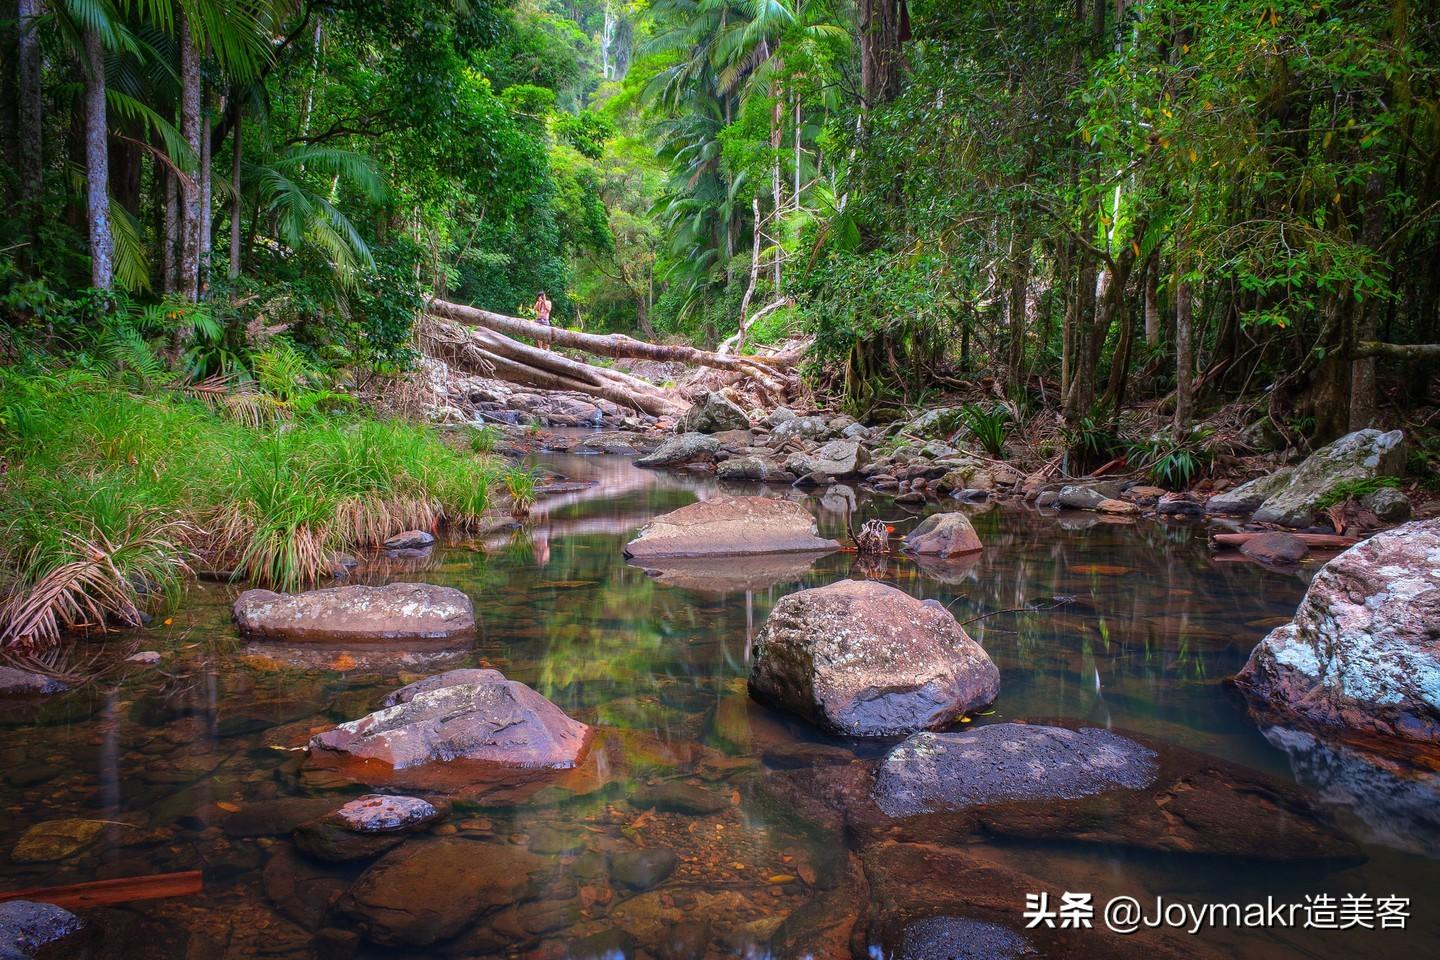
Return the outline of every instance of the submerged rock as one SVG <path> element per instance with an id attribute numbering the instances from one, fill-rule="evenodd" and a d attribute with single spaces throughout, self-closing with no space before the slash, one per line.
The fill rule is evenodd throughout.
<path id="1" fill-rule="evenodd" d="M 0 902 L 0 960 L 28 960 L 41 948 L 78 932 L 82 926 L 81 920 L 69 911 L 53 904 L 21 900 Z"/>
<path id="2" fill-rule="evenodd" d="M 1002 722 L 963 732 L 914 734 L 892 750 L 879 767 L 873 792 L 877 804 L 889 817 L 965 809 L 970 806 L 1022 799 L 1069 800 L 1117 789 L 1139 790 L 1152 784 L 1156 773 L 1154 752 L 1138 743 L 1105 730 L 1090 728 L 1078 729 Z"/>
<path id="3" fill-rule="evenodd" d="M 409 699 L 311 738 L 311 750 L 329 751 L 359 759 L 379 760 L 398 770 L 434 762 L 473 760 L 528 768 L 567 768 L 573 766 L 587 744 L 590 730 L 523 683 L 501 679 L 487 679 L 480 682 L 456 682 L 415 693 Z"/>
<path id="4" fill-rule="evenodd" d="M 0 666 L 0 696 L 23 696 L 46 695 L 68 691 L 70 687 L 62 681 L 36 673 L 8 666 Z"/>
<path id="5" fill-rule="evenodd" d="M 1264 710 L 1319 726 L 1334 726 L 1440 744 L 1440 519 L 1414 522 L 1383 532 L 1349 549 L 1325 564 L 1313 579 L 1293 621 L 1274 630 L 1257 645 L 1235 683 Z"/>
<path id="6" fill-rule="evenodd" d="M 991 702 L 999 693 L 999 672 L 984 650 L 967 636 L 953 616 L 941 606 L 921 602 L 892 587 L 877 582 L 849 580 L 788 595 L 774 606 L 757 640 L 747 688 L 759 702 L 795 713 L 836 733 L 855 736 L 889 736 L 938 727 Z"/>
<path id="7" fill-rule="evenodd" d="M 613 882 L 628 889 L 640 891 L 647 890 L 659 884 L 671 875 L 678 864 L 678 857 L 671 849 L 653 848 L 619 853 L 611 859 L 610 875 Z"/>
<path id="8" fill-rule="evenodd" d="M 801 579 L 826 552 L 813 552 L 714 557 L 662 558 L 643 562 L 645 574 L 662 584 L 712 594 L 760 590 Z"/>
<path id="9" fill-rule="evenodd" d="M 364 872 L 338 903 L 339 911 L 369 939 L 384 946 L 423 947 L 454 937 L 482 915 L 516 902 L 529 884 L 531 873 L 542 867 L 543 861 L 517 846 L 450 838 L 414 841 L 388 853 Z"/>
<path id="10" fill-rule="evenodd" d="M 926 518 L 905 537 L 904 548 L 907 552 L 923 556 L 934 556 L 943 558 L 972 553 L 982 550 L 983 546 L 967 516 L 961 512 L 933 514 Z"/>
<path id="11" fill-rule="evenodd" d="M 802 505 L 790 501 L 758 497 L 736 497 L 723 495 L 695 503 L 655 518 L 625 547 L 625 556 L 641 561 L 652 558 L 716 556 L 835 550 L 839 543 L 817 537 L 817 522 Z"/>
<path id="12" fill-rule="evenodd" d="M 681 434 L 689 432 L 711 434 L 734 430 L 744 430 L 749 428 L 749 419 L 743 409 L 721 393 L 712 391 L 706 394 L 692 405 L 690 409 L 677 421 L 675 432 Z"/>
<path id="13" fill-rule="evenodd" d="M 47 821 L 32 826 L 24 832 L 11 852 L 11 859 L 18 863 L 52 862 L 65 859 L 89 847 L 104 829 L 105 824 L 99 820 L 71 818 Z"/>
<path id="14" fill-rule="evenodd" d="M 1346 435 L 1317 451 L 1296 467 L 1284 468 L 1211 498 L 1206 505 L 1207 512 L 1244 515 L 1253 512 L 1255 521 L 1293 527 L 1310 526 L 1325 502 L 1347 487 L 1395 474 L 1403 467 L 1403 433 L 1398 430 L 1384 433 L 1374 429 L 1364 429 Z"/>
<path id="15" fill-rule="evenodd" d="M 471 635 L 475 630 L 474 606 L 468 596 L 454 588 L 412 583 L 395 583 L 379 587 L 352 585 L 291 594 L 280 594 L 265 590 L 247 590 L 236 599 L 232 613 L 241 633 L 248 638 L 288 642 L 317 642 L 322 643 L 382 641 L 446 640 Z"/>

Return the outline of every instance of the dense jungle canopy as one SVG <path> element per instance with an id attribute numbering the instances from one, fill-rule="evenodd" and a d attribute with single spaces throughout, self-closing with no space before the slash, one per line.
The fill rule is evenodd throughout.
<path id="1" fill-rule="evenodd" d="M 148 376 L 165 367 L 192 379 L 255 377 L 261 346 L 279 341 L 315 369 L 358 378 L 401 376 L 414 360 L 412 321 L 430 295 L 514 316 L 547 290 L 557 325 L 712 347 L 747 327 L 739 348 L 808 337 L 806 383 L 858 412 L 882 411 L 977 381 L 1021 406 L 1055 408 L 1077 437 L 1133 403 L 1152 404 L 1182 432 L 1206 410 L 1243 395 L 1265 396 L 1279 431 L 1319 442 L 1424 400 L 1440 346 L 1440 11 L 1415 0 L 1031 0 L 1027 2 L 912 0 L 11 0 L 3 17 L 4 248 L 0 248 L 0 303 L 5 350 L 65 352 Z"/>

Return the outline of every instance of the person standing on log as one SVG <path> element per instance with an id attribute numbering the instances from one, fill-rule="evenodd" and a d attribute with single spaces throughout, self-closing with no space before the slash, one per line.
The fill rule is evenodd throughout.
<path id="1" fill-rule="evenodd" d="M 551 313 L 554 305 L 545 291 L 541 290 L 533 306 L 537 318 L 537 322 L 547 327 L 551 326 Z M 550 350 L 550 344 L 547 340 L 541 343 L 541 347 L 546 350 Z"/>

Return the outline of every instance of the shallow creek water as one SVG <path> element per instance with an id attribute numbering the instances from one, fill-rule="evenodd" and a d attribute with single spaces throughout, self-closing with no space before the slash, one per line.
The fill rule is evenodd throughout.
<path id="1" fill-rule="evenodd" d="M 652 575 L 625 562 L 621 547 L 648 518 L 719 490 L 714 480 L 638 471 L 625 458 L 547 454 L 541 464 L 595 487 L 550 498 L 527 528 L 449 544 L 425 560 L 375 562 L 361 578 L 422 580 L 462 588 L 475 600 L 481 636 L 458 650 L 285 649 L 239 642 L 228 619 L 232 588 L 202 584 L 167 622 L 110 647 L 161 651 L 161 665 L 122 672 L 55 700 L 0 708 L 0 891 L 195 869 L 205 877 L 202 895 L 126 904 L 91 913 L 93 955 L 132 958 L 596 955 L 606 945 L 631 958 L 761 956 L 785 917 L 898 910 L 924 918 L 929 894 L 917 888 L 910 903 L 848 903 L 840 877 L 856 871 L 848 834 L 776 801 L 766 784 L 807 755 L 877 757 L 891 744 L 833 741 L 749 702 L 743 685 L 752 643 L 772 604 L 787 592 L 864 574 L 949 605 L 960 620 L 1032 604 L 1044 609 L 1001 613 L 968 624 L 1003 672 L 999 703 L 974 723 L 1056 719 L 1135 732 L 1306 785 L 1364 852 L 1363 864 L 1289 865 L 1068 840 L 971 842 L 967 861 L 1066 890 L 1190 901 L 1294 900 L 1322 891 L 1412 898 L 1405 931 L 1217 929 L 1130 941 L 1102 929 L 1076 930 L 1062 942 L 1066 956 L 1410 957 L 1440 954 L 1440 923 L 1429 903 L 1440 890 L 1440 794 L 1432 781 L 1400 777 L 1285 731 L 1261 731 L 1227 683 L 1261 635 L 1293 614 L 1306 577 L 1210 558 L 1201 527 L 1043 515 L 1010 505 L 973 516 L 987 550 L 970 563 L 919 566 L 901 557 L 861 571 L 846 553 L 807 561 L 679 568 Z M 364 714 L 394 687 L 445 668 L 493 665 L 599 729 L 587 760 L 577 771 L 476 787 L 418 771 L 383 789 L 419 793 L 442 788 L 455 806 L 446 824 L 406 844 L 469 843 L 467 862 L 501 872 L 521 850 L 532 873 L 515 905 L 486 911 L 457 936 L 421 947 L 359 943 L 335 903 L 366 866 L 320 866 L 295 853 L 289 828 L 369 789 L 305 764 L 301 747 L 312 732 Z M 804 498 L 828 536 L 843 536 L 846 518 L 910 516 L 892 504 L 836 489 Z M 680 863 L 659 885 L 638 893 L 611 877 L 606 861 L 635 849 L 672 849 Z M 14 854 L 22 834 L 39 823 L 74 820 L 34 858 Z M 713 809 L 666 809 L 652 799 L 678 783 L 708 794 Z M 444 895 L 451 860 L 439 855 L 407 907 Z M 940 878 L 960 894 L 992 874 Z M 1007 925 L 1023 928 L 1021 899 Z M 1253 823 L 1257 847 L 1270 827 Z"/>

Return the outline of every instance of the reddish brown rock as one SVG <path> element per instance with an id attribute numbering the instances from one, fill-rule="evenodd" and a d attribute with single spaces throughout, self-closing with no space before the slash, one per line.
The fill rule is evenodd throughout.
<path id="1" fill-rule="evenodd" d="M 1258 644 L 1235 682 L 1264 712 L 1322 727 L 1328 726 L 1440 744 L 1440 518 L 1406 524 L 1365 540 L 1326 563 L 1313 579 L 1293 621 L 1274 630 Z"/>
<path id="2" fill-rule="evenodd" d="M 241 634 L 250 639 L 295 642 L 339 643 L 449 640 L 471 636 L 476 631 L 473 604 L 467 595 L 456 589 L 416 583 L 395 583 L 378 587 L 354 585 L 283 595 L 265 590 L 247 590 L 236 599 L 232 613 Z"/>
<path id="3" fill-rule="evenodd" d="M 905 537 L 904 548 L 907 552 L 922 556 L 934 556 L 944 558 L 974 553 L 983 549 L 983 545 L 966 515 L 958 512 L 932 514 L 927 517 Z"/>
<path id="4" fill-rule="evenodd" d="M 398 770 L 436 762 L 471 760 L 528 768 L 572 768 L 587 744 L 590 730 L 526 685 L 503 679 L 440 686 L 416 693 L 409 699 L 315 736 L 310 743 L 312 750 L 336 753 L 363 760 L 378 760 Z"/>
<path id="5" fill-rule="evenodd" d="M 1277 531 L 1265 533 L 1247 540 L 1240 548 L 1240 553 L 1249 558 L 1258 562 L 1280 565 L 1297 563 L 1309 554 L 1309 547 L 1300 539 L 1292 534 Z"/>
<path id="6" fill-rule="evenodd" d="M 795 502 L 761 497 L 739 497 L 723 495 L 691 504 L 654 519 L 625 548 L 626 556 L 639 561 L 655 558 L 719 556 L 835 550 L 839 543 L 818 537 L 816 521 L 802 505 Z"/>
<path id="7" fill-rule="evenodd" d="M 999 672 L 984 650 L 969 637 L 950 613 L 937 603 L 923 603 L 892 587 L 875 581 L 846 581 L 790 594 L 775 605 L 757 640 L 748 686 L 752 697 L 769 706 L 791 711 L 833 732 L 854 736 L 889 736 L 939 727 L 994 701 L 999 691 Z"/>

